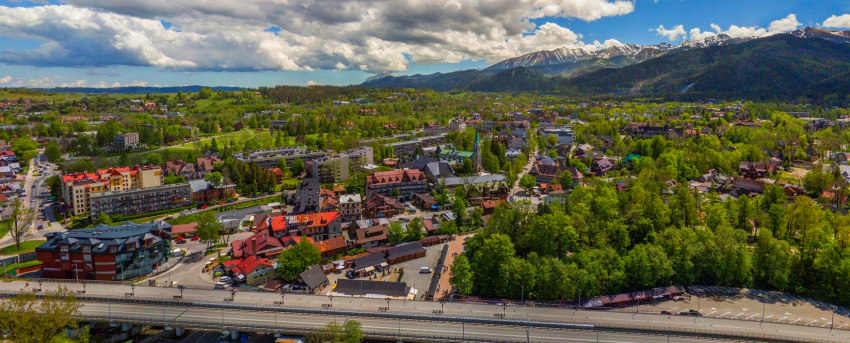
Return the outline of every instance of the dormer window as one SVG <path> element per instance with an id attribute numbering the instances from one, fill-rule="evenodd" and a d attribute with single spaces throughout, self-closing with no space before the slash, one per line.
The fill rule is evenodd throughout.
<path id="1" fill-rule="evenodd" d="M 86 246 L 88 245 L 82 247 L 83 254 L 84 253 L 91 253 L 91 246 Z"/>

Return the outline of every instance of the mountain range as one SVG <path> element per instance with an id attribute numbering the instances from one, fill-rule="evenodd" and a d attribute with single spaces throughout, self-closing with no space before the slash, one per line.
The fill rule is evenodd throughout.
<path id="1" fill-rule="evenodd" d="M 160 87 L 146 87 L 140 86 L 122 87 L 108 88 L 86 87 L 66 87 L 44 88 L 33 88 L 33 90 L 40 91 L 58 93 L 90 93 L 94 94 L 109 93 L 134 94 L 161 93 L 176 93 L 179 91 L 196 93 L 207 86 L 193 85 L 188 86 Z M 214 91 L 222 90 L 223 91 L 238 91 L 244 89 L 240 87 L 216 86 L 210 88 Z"/>
<path id="2" fill-rule="evenodd" d="M 476 91 L 564 91 L 583 94 L 595 93 L 670 94 L 693 93 L 719 95 L 767 97 L 799 95 L 799 92 L 820 93 L 830 90 L 829 84 L 841 91 L 848 88 L 846 73 L 850 73 L 850 31 L 833 31 L 810 27 L 786 33 L 760 38 L 733 38 L 724 33 L 674 46 L 665 43 L 654 45 L 625 44 L 596 50 L 585 48 L 561 48 L 550 51 L 539 51 L 508 59 L 481 70 L 468 70 L 427 75 L 396 76 L 386 73 L 375 75 L 361 85 L 369 87 L 390 87 L 429 88 L 441 91 L 464 89 Z"/>

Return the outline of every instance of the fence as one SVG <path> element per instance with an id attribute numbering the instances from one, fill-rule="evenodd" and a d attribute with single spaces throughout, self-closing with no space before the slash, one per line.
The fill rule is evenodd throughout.
<path id="1" fill-rule="evenodd" d="M 37 260 L 37 253 L 34 251 L 30 252 L 28 252 L 22 253 L 18 255 L 19 261 L 17 262 L 22 263 Z"/>

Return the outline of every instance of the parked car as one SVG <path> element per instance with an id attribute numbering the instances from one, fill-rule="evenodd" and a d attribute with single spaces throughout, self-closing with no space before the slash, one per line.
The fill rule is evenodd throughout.
<path id="1" fill-rule="evenodd" d="M 199 236 L 195 236 L 191 238 L 191 241 L 197 241 L 201 238 Z"/>
<path id="2" fill-rule="evenodd" d="M 346 274 L 345 274 L 348 279 L 354 279 L 355 277 L 354 271 L 349 269 L 349 270 L 346 271 Z"/>
<path id="3" fill-rule="evenodd" d="M 226 283 L 222 282 L 217 282 L 215 285 L 215 289 L 225 289 L 229 286 Z"/>
<path id="4" fill-rule="evenodd" d="M 428 274 L 432 273 L 432 269 L 429 267 L 421 267 L 420 269 L 420 273 L 423 274 Z"/>

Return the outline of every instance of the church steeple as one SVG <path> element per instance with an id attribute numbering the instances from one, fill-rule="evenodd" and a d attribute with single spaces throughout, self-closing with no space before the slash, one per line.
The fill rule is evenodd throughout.
<path id="1" fill-rule="evenodd" d="M 475 137 L 473 144 L 473 161 L 474 167 L 477 172 L 479 172 L 482 170 L 481 163 L 481 157 L 479 133 L 476 130 Z"/>

